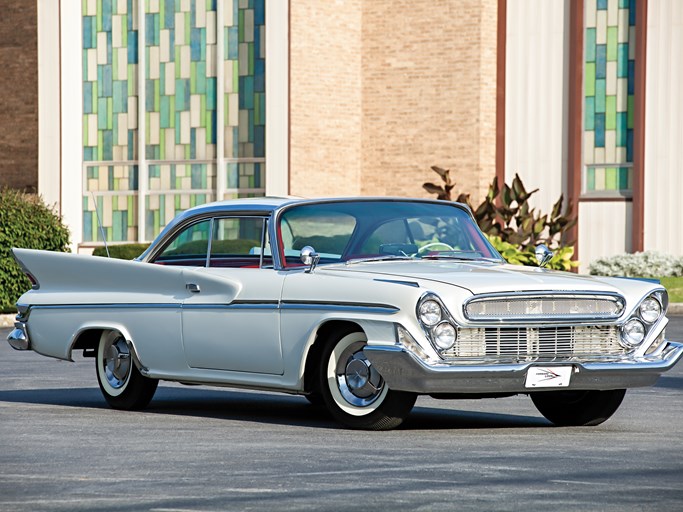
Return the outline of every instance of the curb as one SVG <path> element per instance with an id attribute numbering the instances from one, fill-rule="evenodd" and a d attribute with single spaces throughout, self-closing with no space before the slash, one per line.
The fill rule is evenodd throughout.
<path id="1" fill-rule="evenodd" d="M 14 326 L 15 318 L 16 314 L 0 314 L 0 328 L 7 327 L 12 327 Z"/>
<path id="2" fill-rule="evenodd" d="M 676 315 L 683 315 L 683 303 L 670 303 L 667 310 L 667 314 Z"/>
<path id="3" fill-rule="evenodd" d="M 14 326 L 15 318 L 16 314 L 0 314 L 0 328 L 12 327 Z M 671 303 L 668 308 L 667 313 L 671 315 L 683 315 L 683 303 Z"/>

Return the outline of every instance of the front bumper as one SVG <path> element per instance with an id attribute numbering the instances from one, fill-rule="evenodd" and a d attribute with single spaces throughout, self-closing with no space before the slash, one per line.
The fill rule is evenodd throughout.
<path id="1" fill-rule="evenodd" d="M 570 366 L 574 367 L 569 386 L 560 389 L 592 390 L 622 389 L 654 385 L 659 376 L 673 367 L 683 355 L 683 344 L 668 342 L 656 355 L 606 362 L 576 362 L 572 361 L 554 362 L 528 362 L 513 364 L 464 365 L 440 364 L 429 364 L 399 345 L 384 346 L 374 345 L 364 347 L 365 355 L 380 373 L 390 388 L 399 391 L 408 391 L 424 394 L 447 393 L 526 393 L 538 390 L 525 387 L 526 373 L 531 366 Z"/>
<path id="2" fill-rule="evenodd" d="M 16 350 L 30 350 L 30 342 L 26 326 L 23 322 L 15 322 L 15 329 L 11 331 L 7 338 L 8 343 Z"/>

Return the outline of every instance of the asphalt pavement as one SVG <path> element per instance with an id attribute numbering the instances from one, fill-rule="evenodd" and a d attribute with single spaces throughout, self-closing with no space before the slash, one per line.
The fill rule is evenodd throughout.
<path id="1" fill-rule="evenodd" d="M 94 510 L 171 512 L 241 510 L 468 510 L 581 511 L 683 510 L 683 363 L 661 378 L 655 387 L 629 391 L 621 408 L 610 421 L 596 427 L 555 428 L 541 417 L 527 397 L 486 400 L 441 401 L 421 396 L 405 425 L 391 432 L 361 432 L 342 429 L 301 397 L 267 393 L 162 383 L 149 409 L 140 413 L 109 410 L 98 390 L 93 360 L 78 357 L 76 363 L 60 362 L 29 352 L 15 352 L 4 342 L 8 329 L 0 329 L 0 511 L 77 511 Z M 676 316 L 667 330 L 668 338 L 683 341 L 683 317 Z"/>

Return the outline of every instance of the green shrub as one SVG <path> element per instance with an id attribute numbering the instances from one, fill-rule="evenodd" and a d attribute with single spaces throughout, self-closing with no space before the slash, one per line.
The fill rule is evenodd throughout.
<path id="1" fill-rule="evenodd" d="M 646 251 L 632 254 L 620 254 L 595 260 L 589 264 L 589 273 L 593 275 L 607 276 L 656 278 L 667 277 L 678 277 L 683 276 L 683 258 L 654 251 Z"/>
<path id="2" fill-rule="evenodd" d="M 110 257 L 118 259 L 131 260 L 139 256 L 148 248 L 149 244 L 143 243 L 133 243 L 129 244 L 110 245 L 108 248 Z M 100 256 L 107 257 L 107 252 L 106 247 L 102 246 L 95 249 L 93 253 L 94 256 Z"/>
<path id="3" fill-rule="evenodd" d="M 0 312 L 15 312 L 14 305 L 20 296 L 31 288 L 31 284 L 14 259 L 11 253 L 13 247 L 65 252 L 69 252 L 69 231 L 62 223 L 61 218 L 45 205 L 40 197 L 9 189 L 1 189 L 0 194 Z"/>
<path id="4" fill-rule="evenodd" d="M 522 249 L 508 242 L 502 241 L 500 237 L 494 236 L 488 236 L 488 239 L 508 263 L 518 265 L 533 266 L 537 266 L 537 261 L 535 255 L 535 251 L 533 247 L 529 247 Z M 580 264 L 572 259 L 574 252 L 574 248 L 570 246 L 562 246 L 554 251 L 553 257 L 545 267 L 555 270 L 569 271 Z"/>

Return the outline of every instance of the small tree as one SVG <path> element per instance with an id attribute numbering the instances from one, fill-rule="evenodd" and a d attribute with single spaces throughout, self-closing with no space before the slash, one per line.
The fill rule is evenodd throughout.
<path id="1" fill-rule="evenodd" d="M 516 174 L 511 185 L 504 184 L 500 189 L 496 176 L 489 187 L 488 192 L 482 203 L 475 207 L 471 204 L 470 194 L 461 193 L 455 200 L 470 207 L 479 226 L 505 258 L 512 263 L 535 265 L 534 249 L 540 243 L 544 243 L 555 251 L 555 256 L 548 266 L 567 271 L 579 264 L 570 260 L 574 253 L 573 246 L 574 242 L 566 239 L 569 231 L 578 221 L 572 215 L 572 204 L 568 204 L 566 212 L 562 213 L 564 200 L 562 194 L 554 204 L 550 215 L 544 214 L 529 206 L 529 199 L 538 189 L 527 191 L 520 177 Z M 424 183 L 423 188 L 430 193 L 437 194 L 437 199 L 452 200 L 452 192 L 456 183 L 450 178 L 450 170 L 432 166 L 432 170 L 440 176 L 443 185 Z"/>

